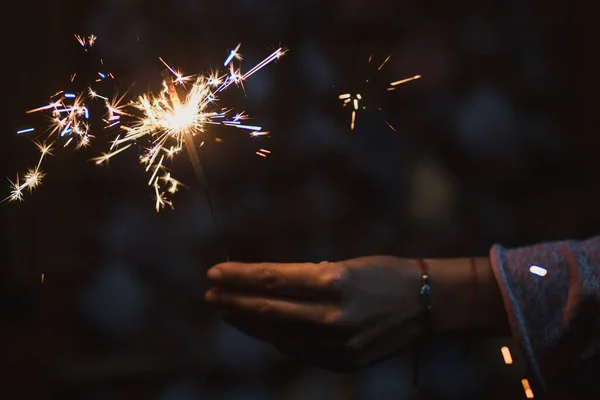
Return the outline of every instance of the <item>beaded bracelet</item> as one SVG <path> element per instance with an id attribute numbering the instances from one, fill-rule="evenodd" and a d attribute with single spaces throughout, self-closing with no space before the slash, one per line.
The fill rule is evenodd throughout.
<path id="1" fill-rule="evenodd" d="M 425 331 L 421 343 L 417 344 L 414 355 L 414 364 L 413 385 L 417 387 L 418 381 L 419 361 L 424 343 L 432 334 L 432 330 L 431 312 L 432 306 L 430 301 L 431 287 L 429 283 L 429 279 L 427 267 L 425 263 L 422 259 L 416 259 L 421 271 L 421 282 L 419 292 L 424 311 L 424 319 Z"/>
<path id="2" fill-rule="evenodd" d="M 433 331 L 431 314 L 432 306 L 430 301 L 431 289 L 427 267 L 425 263 L 422 259 L 416 259 L 421 271 L 421 283 L 419 292 L 421 300 L 423 304 L 424 312 L 424 317 L 425 333 L 420 343 L 417 344 L 414 356 L 414 366 L 413 385 L 417 387 L 418 381 L 418 377 L 419 361 L 424 345 L 425 340 L 431 337 Z M 476 296 L 477 278 L 477 272 L 475 258 L 470 257 L 471 285 L 470 298 L 468 306 L 468 315 L 467 332 L 468 338 L 464 353 L 465 355 L 469 352 L 472 336 L 474 312 Z"/>

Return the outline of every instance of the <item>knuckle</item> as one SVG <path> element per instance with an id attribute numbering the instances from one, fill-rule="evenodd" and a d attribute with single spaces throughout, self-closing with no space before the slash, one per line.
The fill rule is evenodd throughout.
<path id="1" fill-rule="evenodd" d="M 276 288 L 278 283 L 278 279 L 277 275 L 274 271 L 269 268 L 263 268 L 260 273 L 259 278 L 261 286 L 268 290 L 272 290 Z"/>
<path id="2" fill-rule="evenodd" d="M 330 290 L 340 290 L 347 277 L 345 269 L 341 264 L 331 263 L 327 263 L 327 265 L 322 265 L 323 269 L 319 278 L 319 285 L 321 289 Z"/>

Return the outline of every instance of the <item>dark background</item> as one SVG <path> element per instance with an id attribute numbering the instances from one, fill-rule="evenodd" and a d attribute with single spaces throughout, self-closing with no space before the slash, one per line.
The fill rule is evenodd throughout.
<path id="1" fill-rule="evenodd" d="M 124 89 L 133 94 L 159 89 L 159 55 L 192 74 L 221 64 L 229 49 L 241 41 L 246 69 L 282 43 L 290 53 L 246 82 L 246 93 L 231 89 L 222 100 L 245 110 L 272 133 L 269 138 L 254 139 L 226 130 L 209 133 L 201 154 L 231 258 L 243 261 L 321 261 L 384 253 L 406 256 L 484 256 L 496 241 L 508 247 L 598 234 L 600 203 L 600 139 L 595 127 L 596 24 L 587 3 L 567 0 L 448 1 L 339 0 L 113 1 L 11 2 L 4 6 L 2 112 L 0 174 L 11 177 L 36 162 L 35 146 L 14 132 L 39 121 L 23 112 L 45 103 L 49 95 L 63 88 L 73 71 L 86 68 L 86 56 L 72 37 L 76 33 L 98 35 L 96 49 Z M 204 198 L 184 155 L 173 166 L 175 176 L 189 186 L 175 196 L 175 210 L 155 213 L 147 176 L 131 152 L 102 169 L 87 161 L 105 148 L 94 147 L 80 152 L 59 151 L 45 163 L 45 183 L 22 203 L 1 204 L 2 236 L 0 341 L 4 355 L 2 398 L 155 399 L 297 399 L 478 398 L 525 398 L 519 380 L 527 375 L 520 362 L 505 367 L 498 349 L 511 341 L 502 337 L 475 344 L 475 354 L 461 359 L 460 343 L 450 340 L 432 345 L 424 362 L 420 389 L 410 387 L 411 367 L 406 354 L 356 375 L 337 375 L 300 365 L 221 323 L 217 312 L 203 302 L 206 269 L 225 259 Z M 384 83 L 420 73 L 424 77 L 390 94 L 382 90 L 365 93 L 385 111 L 360 113 L 356 131 L 349 131 L 349 114 L 336 96 L 361 90 L 370 53 L 378 60 L 394 54 L 379 78 Z M 266 160 L 253 153 L 261 146 L 274 151 Z M 394 133 L 384 124 L 386 118 L 397 129 Z"/>

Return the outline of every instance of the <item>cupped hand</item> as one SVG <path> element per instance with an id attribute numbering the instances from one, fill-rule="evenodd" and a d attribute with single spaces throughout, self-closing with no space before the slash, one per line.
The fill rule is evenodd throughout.
<path id="1" fill-rule="evenodd" d="M 214 286 L 205 294 L 206 300 L 228 311 L 225 320 L 247 334 L 272 344 L 285 353 L 332 370 L 343 371 L 355 370 L 392 355 L 415 338 L 421 331 L 421 325 L 418 320 L 422 313 L 422 305 L 419 298 L 420 272 L 414 261 L 388 256 L 374 256 L 334 262 L 287 264 L 265 263 L 255 264 L 225 263 L 214 266 L 207 274 Z"/>

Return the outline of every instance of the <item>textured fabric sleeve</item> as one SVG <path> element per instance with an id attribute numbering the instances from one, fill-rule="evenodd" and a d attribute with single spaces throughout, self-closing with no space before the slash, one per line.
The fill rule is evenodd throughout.
<path id="1" fill-rule="evenodd" d="M 544 389 L 551 379 L 574 368 L 586 357 L 600 355 L 600 280 L 600 236 L 584 241 L 569 241 L 548 243 L 508 250 L 497 244 L 491 249 L 490 260 L 503 297 L 514 337 L 532 372 Z"/>

